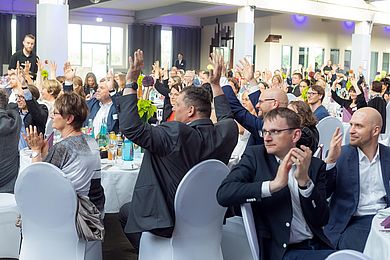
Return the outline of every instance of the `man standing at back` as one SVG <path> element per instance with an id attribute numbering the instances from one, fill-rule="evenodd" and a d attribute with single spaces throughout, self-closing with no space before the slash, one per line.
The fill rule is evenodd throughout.
<path id="1" fill-rule="evenodd" d="M 339 129 L 335 132 L 332 140 L 327 163 L 336 163 L 337 174 L 329 174 L 327 183 L 328 195 L 332 195 L 330 202 L 330 214 L 329 221 L 324 230 L 324 231 L 335 247 L 339 249 L 351 249 L 363 252 L 370 229 L 373 216 L 380 210 L 390 206 L 390 188 L 389 184 L 390 178 L 390 148 L 378 143 L 378 139 L 382 126 L 382 122 L 381 115 L 373 108 L 368 107 L 357 110 L 353 115 L 350 121 L 351 126 L 350 131 L 350 144 L 341 147 L 342 135 Z"/>
<path id="2" fill-rule="evenodd" d="M 32 34 L 28 34 L 24 37 L 23 44 L 23 49 L 21 50 L 16 51 L 11 57 L 9 62 L 9 66 L 8 70 L 15 69 L 17 68 L 17 62 L 19 62 L 20 66 L 24 68 L 26 65 L 27 61 L 30 65 L 30 75 L 31 73 L 33 79 L 35 79 L 38 68 L 36 63 L 37 63 L 38 58 L 34 52 L 33 53 L 33 49 L 35 44 L 35 38 Z"/>
<path id="3" fill-rule="evenodd" d="M 143 62 L 143 51 L 137 50 L 134 55 L 134 64 L 130 57 L 130 67 L 127 78 L 128 83 L 125 88 L 122 97 L 118 99 L 118 105 L 120 128 L 127 138 L 146 149 L 141 167 L 134 191 L 132 201 L 121 208 L 120 215 L 121 222 L 126 234 L 134 247 L 138 247 L 141 232 L 148 231 L 160 236 L 171 237 L 175 223 L 174 216 L 174 199 L 179 182 L 191 168 L 200 162 L 209 159 L 217 159 L 227 164 L 231 154 L 237 142 L 238 132 L 237 126 L 233 119 L 229 105 L 219 86 L 219 82 L 223 65 L 223 57 L 215 55 L 213 59 L 214 71 L 210 73 L 210 80 L 214 93 L 214 103 L 218 122 L 214 125 L 210 119 L 211 105 L 209 94 L 203 88 L 187 87 L 181 91 L 174 106 L 175 114 L 175 121 L 164 123 L 158 126 L 152 126 L 141 121 L 138 115 L 137 108 L 136 84 Z"/>

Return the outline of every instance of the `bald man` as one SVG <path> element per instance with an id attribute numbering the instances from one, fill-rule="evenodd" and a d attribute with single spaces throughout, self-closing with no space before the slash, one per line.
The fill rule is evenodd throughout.
<path id="1" fill-rule="evenodd" d="M 330 153 L 327 159 L 328 164 L 336 163 L 336 174 L 328 174 L 327 191 L 328 196 L 332 195 L 330 202 L 330 216 L 329 221 L 324 230 L 329 239 L 337 249 L 351 249 L 363 252 L 370 229 L 373 216 L 380 210 L 390 206 L 390 189 L 389 185 L 390 177 L 390 148 L 378 143 L 378 139 L 382 126 L 382 118 L 378 111 L 370 107 L 366 107 L 358 110 L 354 113 L 350 122 L 350 144 L 341 147 L 341 141 L 342 137 L 338 128 L 332 138 Z"/>
<path id="2" fill-rule="evenodd" d="M 276 88 L 266 90 L 261 93 L 256 106 L 258 110 L 258 116 L 252 114 L 245 108 L 242 105 L 233 91 L 230 85 L 226 85 L 222 89 L 228 100 L 232 111 L 234 115 L 234 119 L 246 129 L 251 133 L 251 135 L 247 145 L 260 145 L 264 143 L 262 136 L 260 136 L 263 126 L 263 121 L 262 117 L 264 113 L 268 112 L 278 107 L 287 107 L 288 103 L 288 99 L 286 94 L 283 90 Z"/>

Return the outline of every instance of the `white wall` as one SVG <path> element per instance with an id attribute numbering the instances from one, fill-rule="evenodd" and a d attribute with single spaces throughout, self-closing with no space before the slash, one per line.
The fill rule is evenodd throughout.
<path id="1" fill-rule="evenodd" d="M 293 46 L 292 69 L 297 68 L 298 64 L 299 51 L 299 47 L 318 47 L 325 48 L 325 53 L 324 62 L 330 58 L 330 49 L 340 49 L 339 63 L 344 64 L 344 51 L 352 49 L 352 39 L 353 29 L 345 29 L 343 21 L 325 20 L 315 17 L 307 17 L 306 23 L 299 26 L 294 23 L 290 15 L 284 14 L 258 18 L 255 19 L 255 33 L 254 42 L 256 46 L 256 69 L 269 69 L 273 70 L 281 67 L 281 54 L 283 45 Z M 378 69 L 382 69 L 382 62 L 383 52 L 390 52 L 390 32 L 385 32 L 383 26 L 373 26 L 371 45 L 371 51 L 379 51 Z M 204 26 L 202 29 L 201 62 L 201 68 L 205 68 L 208 63 L 207 59 L 211 38 L 214 34 L 214 25 L 212 26 Z M 265 43 L 264 41 L 269 34 L 275 34 L 283 36 L 279 43 Z M 233 23 L 223 24 L 233 26 Z"/>

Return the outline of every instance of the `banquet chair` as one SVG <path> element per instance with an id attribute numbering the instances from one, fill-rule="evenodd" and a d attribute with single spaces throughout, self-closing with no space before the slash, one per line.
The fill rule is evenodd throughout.
<path id="1" fill-rule="evenodd" d="M 342 134 L 344 135 L 344 130 L 342 122 L 337 118 L 330 116 L 328 116 L 319 121 L 317 125 L 316 126 L 318 130 L 319 134 L 319 144 L 323 144 L 322 155 L 320 158 L 325 159 L 329 150 L 332 137 L 337 127 L 339 127 Z"/>
<path id="2" fill-rule="evenodd" d="M 296 100 L 297 98 L 294 94 L 290 93 L 287 93 L 288 102 L 290 103 L 291 102 Z"/>
<path id="3" fill-rule="evenodd" d="M 221 241 L 223 220 L 226 209 L 218 204 L 216 198 L 216 192 L 223 179 L 228 175 L 229 171 L 228 166 L 217 160 L 212 159 L 201 162 L 190 169 L 181 181 L 177 189 L 174 202 L 175 216 L 175 226 L 171 238 L 164 238 L 156 236 L 148 232 L 143 232 L 141 238 L 139 256 L 139 260 L 196 260 L 200 259 L 205 260 L 222 260 Z"/>
<path id="4" fill-rule="evenodd" d="M 252 208 L 250 203 L 245 203 L 241 205 L 241 210 L 243 218 L 246 234 L 248 238 L 250 248 L 252 255 L 253 260 L 259 260 L 260 254 L 259 244 L 258 242 L 255 224 L 253 216 Z"/>
<path id="5" fill-rule="evenodd" d="M 20 255 L 20 260 L 47 260 L 51 259 L 62 260 L 70 260 L 68 259 L 80 260 L 84 259 L 86 245 L 86 241 L 79 239 L 76 229 L 77 196 L 73 187 L 70 181 L 64 177 L 62 171 L 55 166 L 48 163 L 41 162 L 34 163 L 23 170 L 19 175 L 15 185 L 15 197 L 22 219 L 22 234 L 23 236 Z"/>
<path id="6" fill-rule="evenodd" d="M 379 142 L 387 146 L 389 146 L 390 144 L 390 102 L 389 102 L 386 107 L 386 124 L 385 133 L 381 134 L 380 137 Z"/>
<path id="7" fill-rule="evenodd" d="M 362 253 L 354 250 L 341 250 L 334 253 L 333 253 L 326 258 L 326 260 L 373 260 L 373 259 Z"/>
<path id="8" fill-rule="evenodd" d="M 245 229 L 243 221 L 243 217 L 239 216 L 235 216 L 226 219 L 226 223 L 222 226 L 222 238 L 221 245 L 223 257 L 224 260 L 238 260 L 236 259 L 245 260 L 253 260 L 252 255 L 248 240 Z"/>
<path id="9" fill-rule="evenodd" d="M 0 258 L 19 258 L 19 254 L 20 240 L 21 239 L 20 232 L 20 228 L 15 226 L 16 220 L 19 214 L 19 212 L 16 203 L 14 194 L 6 193 L 0 193 Z"/>

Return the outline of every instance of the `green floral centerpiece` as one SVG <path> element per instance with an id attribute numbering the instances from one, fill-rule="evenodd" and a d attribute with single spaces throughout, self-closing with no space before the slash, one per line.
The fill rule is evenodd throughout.
<path id="1" fill-rule="evenodd" d="M 42 80 L 44 80 L 48 79 L 49 74 L 47 70 L 42 70 L 41 73 Z"/>
<path id="2" fill-rule="evenodd" d="M 151 100 L 139 99 L 137 104 L 138 108 L 138 113 L 141 119 L 142 120 L 146 122 L 150 119 L 157 110 L 157 107 L 154 105 L 153 104 Z"/>

